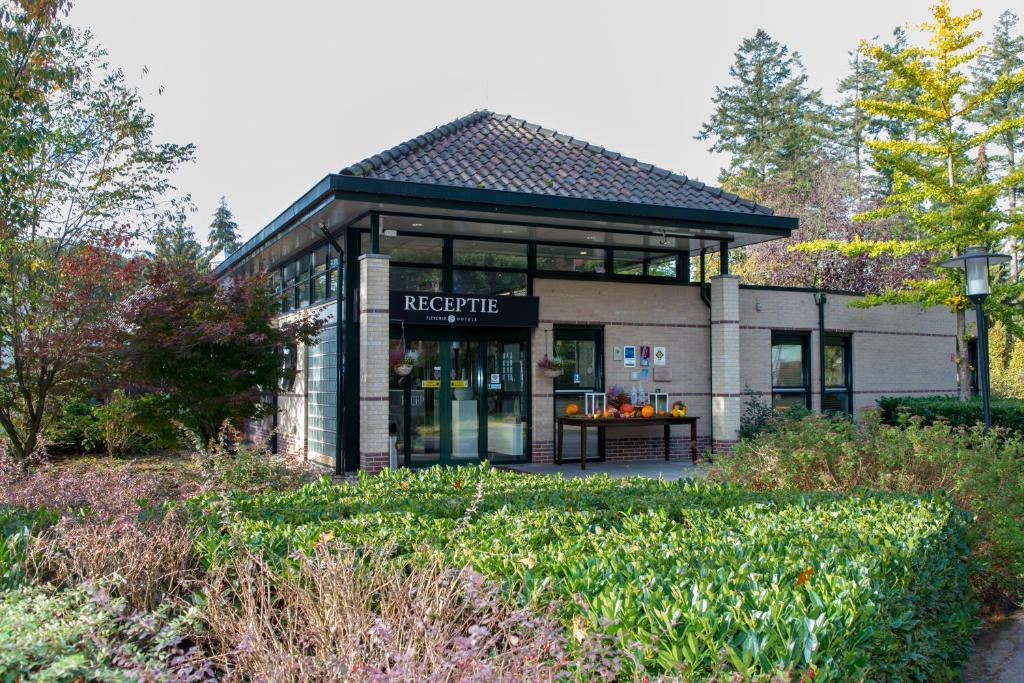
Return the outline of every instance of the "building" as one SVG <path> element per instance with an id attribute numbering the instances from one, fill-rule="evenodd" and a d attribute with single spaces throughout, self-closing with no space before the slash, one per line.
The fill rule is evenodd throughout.
<path id="1" fill-rule="evenodd" d="M 480 110 L 326 177 L 216 268 L 221 277 L 269 269 L 276 275 L 282 294 L 282 316 L 319 315 L 328 323 L 316 346 L 287 350 L 298 371 L 294 384 L 277 392 L 275 417 L 252 427 L 254 435 L 277 431 L 277 448 L 347 471 L 386 468 L 394 442 L 399 466 L 553 460 L 555 420 L 571 402 L 582 404 L 585 392 L 624 387 L 626 391 L 666 392 L 698 418 L 699 447 L 728 448 L 736 439 L 745 400 L 854 413 L 883 395 L 955 393 L 955 372 L 948 360 L 956 348 L 952 315 L 944 309 L 921 310 L 915 306 L 849 307 L 856 294 L 744 285 L 728 271 L 730 249 L 788 236 L 798 221 L 716 188 L 520 120 Z M 663 447 L 661 430 L 640 425 L 588 436 L 588 455 L 603 459 L 659 457 Z M 671 428 L 671 453 L 681 458 L 689 452 L 689 429 Z M 566 365 L 554 380 L 536 367 L 545 354 L 559 357 Z M 721 267 L 703 287 L 698 276 L 710 253 Z M 405 354 L 413 364 L 409 373 L 391 366 Z M 579 451 L 579 440 L 566 438 L 566 458 Z"/>

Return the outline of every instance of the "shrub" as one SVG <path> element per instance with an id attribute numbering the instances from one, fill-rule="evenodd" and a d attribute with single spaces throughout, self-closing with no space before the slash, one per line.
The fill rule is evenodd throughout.
<path id="1" fill-rule="evenodd" d="M 95 402 L 79 397 L 72 397 L 59 406 L 49 423 L 45 435 L 48 443 L 55 451 L 85 454 L 103 451 L 112 456 L 122 456 L 132 454 L 146 454 L 158 450 L 174 448 L 178 443 L 176 431 L 170 425 L 170 416 L 163 399 L 157 395 L 127 396 L 119 389 L 105 402 Z"/>
<path id="2" fill-rule="evenodd" d="M 44 433 L 47 443 L 55 450 L 65 452 L 94 453 L 101 449 L 103 444 L 102 430 L 95 414 L 93 403 L 86 398 L 75 396 L 63 400 L 54 411 L 54 415 L 48 423 Z"/>
<path id="3" fill-rule="evenodd" d="M 201 662 L 194 649 L 179 634 L 187 624 L 173 620 L 166 611 L 143 614 L 130 612 L 121 600 L 113 599 L 100 587 L 85 586 L 59 592 L 48 586 L 34 587 L 24 586 L 14 590 L 0 592 L 0 681 L 131 681 L 212 680 L 212 670 Z"/>
<path id="4" fill-rule="evenodd" d="M 739 483 L 754 490 L 803 490 L 852 491 L 862 487 L 914 493 L 947 490 L 957 503 L 976 515 L 974 550 L 979 561 L 976 580 L 984 595 L 994 589 L 1016 600 L 1024 594 L 1024 537 L 1019 532 L 1024 519 L 1024 442 L 1015 438 L 1004 439 L 996 434 L 985 434 L 981 428 L 963 429 L 940 423 L 927 427 L 922 419 L 905 420 L 900 428 L 881 423 L 877 417 L 867 413 L 857 425 L 844 418 L 812 416 L 782 424 L 778 429 L 737 445 L 732 456 L 719 458 L 711 476 Z"/>
<path id="5" fill-rule="evenodd" d="M 815 680 L 953 680 L 970 646 L 974 609 L 968 577 L 966 517 L 945 495 L 851 494 L 744 491 L 732 485 L 597 477 L 567 480 L 525 476 L 484 467 L 387 472 L 377 477 L 362 476 L 356 485 L 335 485 L 325 479 L 290 492 L 210 496 L 188 503 L 203 528 L 196 547 L 209 567 L 233 561 L 244 546 L 267 553 L 293 568 L 298 552 L 310 553 L 330 535 L 358 547 L 394 547 L 397 554 L 421 557 L 425 546 L 442 553 L 448 566 L 472 566 L 522 602 L 541 610 L 552 604 L 573 645 L 593 634 L 608 634 L 623 652 L 624 675 L 664 674 L 672 677 L 767 680 L 774 675 L 816 675 Z"/>
<path id="6" fill-rule="evenodd" d="M 293 572 L 271 566 L 258 554 L 244 553 L 214 570 L 206 589 L 203 614 L 207 624 L 211 655 L 233 679 L 279 681 L 522 681 L 553 680 L 562 668 L 575 670 L 584 681 L 619 673 L 610 653 L 607 665 L 592 658 L 570 664 L 566 640 L 555 620 L 515 605 L 494 585 L 468 567 L 460 571 L 447 569 L 436 555 L 421 562 L 392 558 L 380 550 L 364 555 L 326 540 L 309 554 L 298 555 Z"/>
<path id="7" fill-rule="evenodd" d="M 922 423 L 927 425 L 943 420 L 954 426 L 974 426 L 983 422 L 983 410 L 980 398 L 963 401 L 956 397 L 933 396 L 931 397 L 883 397 L 878 400 L 882 418 L 885 423 L 892 425 L 900 424 L 905 414 L 922 417 Z M 1002 427 L 1024 436 L 1024 399 L 997 398 L 990 401 L 992 423 L 994 427 Z"/>
<path id="8" fill-rule="evenodd" d="M 123 519 L 96 522 L 66 519 L 33 538 L 23 563 L 35 580 L 67 588 L 83 583 L 103 581 L 111 595 L 125 600 L 127 606 L 135 610 L 151 610 L 173 601 L 181 602 L 187 597 L 199 579 L 198 562 L 192 550 L 193 536 L 169 515 L 159 519 Z"/>
<path id="9" fill-rule="evenodd" d="M 32 535 L 37 533 L 57 522 L 60 514 L 46 508 L 30 510 L 0 504 L 0 590 L 17 585 L 23 581 L 25 576 L 24 568 L 29 555 Z"/>

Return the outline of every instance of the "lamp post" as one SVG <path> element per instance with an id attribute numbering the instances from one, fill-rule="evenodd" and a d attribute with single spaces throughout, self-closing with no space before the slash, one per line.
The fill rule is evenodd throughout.
<path id="1" fill-rule="evenodd" d="M 975 304 L 978 333 L 978 376 L 979 390 L 982 398 L 984 426 L 988 430 L 991 426 L 989 383 L 989 369 L 987 325 L 984 310 L 984 301 L 991 292 L 989 277 L 989 266 L 1010 261 L 1009 255 L 989 253 L 987 249 L 979 246 L 966 248 L 964 254 L 941 263 L 942 267 L 958 268 L 966 271 L 966 286 L 968 298 Z"/>

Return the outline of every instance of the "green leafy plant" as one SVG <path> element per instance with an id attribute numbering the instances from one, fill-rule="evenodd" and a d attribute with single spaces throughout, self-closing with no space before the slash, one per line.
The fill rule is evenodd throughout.
<path id="1" fill-rule="evenodd" d="M 959 505 L 974 514 L 969 529 L 975 553 L 974 584 L 993 607 L 998 607 L 1005 596 L 1018 601 L 1024 594 L 1024 538 L 1019 531 L 1024 521 L 1024 441 L 982 431 L 981 427 L 956 428 L 942 422 L 927 427 L 921 418 L 905 420 L 898 426 L 886 425 L 869 412 L 856 424 L 842 417 L 811 416 L 787 421 L 751 440 L 739 443 L 731 456 L 718 458 L 712 477 L 736 482 L 757 491 L 792 490 L 846 492 L 866 488 L 914 493 L 942 490 L 948 492 Z"/>
<path id="2" fill-rule="evenodd" d="M 400 557 L 440 552 L 449 567 L 469 565 L 536 610 L 550 606 L 578 649 L 591 634 L 611 635 L 623 656 L 623 675 L 766 680 L 775 675 L 814 676 L 816 680 L 953 680 L 970 646 L 975 607 L 969 583 L 968 517 L 942 494 L 750 492 L 731 485 L 597 477 L 569 480 L 525 476 L 484 467 L 422 470 L 400 470 L 342 485 L 323 479 L 293 491 L 210 495 L 186 503 L 201 531 L 196 546 L 206 566 L 217 567 L 250 550 L 282 566 L 294 566 L 299 553 L 311 553 L 329 537 L 355 547 L 390 547 Z"/>
<path id="3" fill-rule="evenodd" d="M 921 418 L 920 423 L 927 425 L 939 421 L 943 421 L 953 426 L 964 426 L 969 427 L 983 423 L 983 408 L 980 398 L 975 398 L 969 401 L 962 401 L 955 397 L 939 396 L 930 397 L 882 397 L 878 401 L 882 419 L 886 424 L 895 425 L 902 424 L 907 416 L 916 416 Z M 1024 435 L 1024 399 L 991 399 L 991 413 L 993 426 L 1011 430 L 1020 435 Z"/>

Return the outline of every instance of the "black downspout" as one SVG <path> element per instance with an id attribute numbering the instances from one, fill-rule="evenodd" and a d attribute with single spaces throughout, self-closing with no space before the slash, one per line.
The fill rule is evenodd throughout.
<path id="1" fill-rule="evenodd" d="M 823 415 L 825 411 L 826 378 L 825 363 L 825 307 L 827 298 L 824 292 L 816 292 L 814 296 L 818 309 L 819 356 L 820 411 Z"/>
<path id="2" fill-rule="evenodd" d="M 699 290 L 701 299 L 707 307 L 709 311 L 709 339 L 708 344 L 709 354 L 708 358 L 709 362 L 709 394 L 711 398 L 712 411 L 714 398 L 713 393 L 713 340 L 711 320 L 711 303 L 709 286 L 706 282 L 706 258 L 707 248 L 702 248 L 700 254 L 700 279 Z M 708 420 L 711 447 L 713 448 L 714 442 L 714 418 Z"/>

